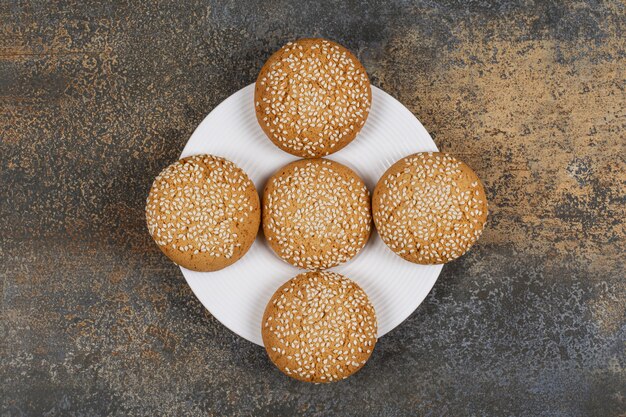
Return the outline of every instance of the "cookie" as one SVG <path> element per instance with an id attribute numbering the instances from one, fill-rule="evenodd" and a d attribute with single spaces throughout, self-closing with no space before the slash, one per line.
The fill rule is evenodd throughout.
<path id="1" fill-rule="evenodd" d="M 452 156 L 444 153 L 418 153 L 404 158 L 392 165 L 379 180 L 372 197 L 373 217 L 378 233 L 389 248 L 406 260 L 420 264 L 442 264 L 455 259 L 467 252 L 481 234 L 487 218 L 487 201 L 484 189 L 479 178 L 469 166 Z"/>
<path id="2" fill-rule="evenodd" d="M 364 68 L 355 56 L 342 46 L 324 39 L 302 39 L 294 42 L 290 42 L 272 55 L 262 68 L 256 81 L 255 96 L 255 110 L 260 125 L 272 142 L 285 151 L 297 156 L 307 158 L 324 156 L 340 150 L 353 140 L 364 124 L 368 116 L 371 104 L 371 86 Z"/>
<path id="3" fill-rule="evenodd" d="M 216 271 L 234 263 L 244 255 L 252 244 L 258 232 L 260 221 L 260 204 L 259 197 L 254 185 L 246 173 L 233 163 L 223 158 L 210 155 L 197 155 L 182 159 L 165 168 L 155 179 L 147 199 L 146 212 L 147 225 L 149 232 L 161 250 L 174 262 L 188 269 L 199 271 Z"/>
<path id="4" fill-rule="evenodd" d="M 271 360 L 283 373 L 298 380 L 317 383 L 333 382 L 346 378 L 361 369 L 370 356 L 377 340 L 377 323 L 375 311 L 366 294 L 358 285 L 349 279 L 334 272 L 324 271 L 302 273 L 281 286 L 272 297 L 265 310 L 262 322 L 262 337 L 267 352 Z"/>
<path id="5" fill-rule="evenodd" d="M 271 177 L 265 188 L 263 198 L 263 232 L 270 246 L 279 257 L 297 267 L 313 270 L 327 269 L 353 258 L 366 244 L 371 232 L 371 214 L 369 192 L 357 174 L 347 167 L 336 162 L 324 159 L 310 159 L 295 161 L 282 168 Z"/>

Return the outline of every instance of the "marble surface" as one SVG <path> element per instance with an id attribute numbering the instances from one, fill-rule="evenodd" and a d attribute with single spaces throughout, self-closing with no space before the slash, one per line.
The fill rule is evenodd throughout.
<path id="1" fill-rule="evenodd" d="M 626 5 L 619 1 L 396 1 L 295 2 L 201 1 L 161 2 L 37 1 L 5 0 L 0 7 L 0 272 L 3 281 L 0 332 L 0 416 L 308 415 L 405 416 L 617 416 L 626 414 L 626 267 L 624 261 L 626 250 Z M 322 35 L 346 45 L 361 59 L 374 83 L 396 97 L 421 119 L 439 147 L 464 159 L 483 178 L 490 202 L 490 219 L 482 239 L 467 255 L 445 266 L 430 296 L 404 324 L 380 340 L 369 363 L 361 372 L 341 383 L 317 386 L 292 381 L 274 369 L 263 349 L 233 335 L 199 304 L 178 271 L 153 244 L 144 225 L 144 202 L 153 177 L 178 156 L 194 128 L 221 100 L 253 81 L 266 58 L 289 39 Z"/>

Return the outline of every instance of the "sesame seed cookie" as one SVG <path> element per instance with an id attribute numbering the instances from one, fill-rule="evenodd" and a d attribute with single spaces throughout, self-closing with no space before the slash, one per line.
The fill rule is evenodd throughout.
<path id="1" fill-rule="evenodd" d="M 374 191 L 372 201 L 374 221 L 379 234 L 389 248 L 406 260 L 420 264 L 441 264 L 455 259 L 467 252 L 481 234 L 487 218 L 487 201 L 484 189 L 479 179 L 472 169 L 461 161 L 446 153 L 418 153 L 404 158 L 394 164 L 383 174 Z"/>
<path id="2" fill-rule="evenodd" d="M 251 246 L 258 232 L 260 221 L 260 204 L 259 197 L 254 185 L 245 172 L 231 162 L 223 158 L 210 155 L 197 155 L 182 159 L 165 168 L 155 179 L 147 199 L 146 212 L 147 225 L 149 232 L 161 250 L 174 262 L 188 269 L 199 271 L 216 271 L 232 264 L 242 257 Z"/>
<path id="3" fill-rule="evenodd" d="M 355 282 L 331 271 L 301 273 L 286 283 L 277 290 L 266 307 L 262 322 L 262 337 L 267 352 L 272 362 L 286 375 L 302 381 L 318 383 L 332 382 L 344 379 L 358 371 L 366 363 L 372 352 L 377 340 L 377 323 L 375 311 L 366 294 Z"/>
<path id="4" fill-rule="evenodd" d="M 353 140 L 367 119 L 371 104 L 371 86 L 365 69 L 355 56 L 342 46 L 324 39 L 302 39 L 294 42 L 290 42 L 272 55 L 262 68 L 258 77 L 255 90 L 255 107 L 257 118 L 262 128 L 272 142 L 285 151 L 297 156 L 307 158 L 324 156 L 340 150 Z"/>
<path id="5" fill-rule="evenodd" d="M 263 198 L 263 232 L 270 246 L 279 257 L 297 267 L 313 270 L 327 269 L 352 259 L 365 245 L 371 233 L 371 219 L 370 194 L 363 182 L 354 171 L 339 163 L 324 159 L 297 160 L 285 166 L 272 176 L 265 187 Z"/>

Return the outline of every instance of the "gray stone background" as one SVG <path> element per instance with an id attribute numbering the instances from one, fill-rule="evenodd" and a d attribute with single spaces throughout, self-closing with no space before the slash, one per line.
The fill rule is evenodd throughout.
<path id="1" fill-rule="evenodd" d="M 506 416 L 625 416 L 626 266 L 626 92 L 626 5 L 620 1 L 372 1 L 314 2 L 186 1 L 175 2 L 3 0 L 0 4 L 0 270 L 3 280 L 0 337 L 0 394 L 1 416 L 202 415 Z M 368 365 L 353 377 L 338 384 L 316 386 L 292 381 L 274 369 L 262 349 L 230 333 L 199 304 L 177 269 L 153 244 L 144 225 L 144 202 L 153 177 L 176 159 L 194 128 L 223 99 L 251 82 L 270 53 L 289 40 L 306 36 L 324 36 L 348 46 L 364 62 L 373 83 L 398 98 L 423 122 L 440 148 L 467 161 L 484 180 L 490 201 L 490 219 L 481 241 L 464 257 L 447 265 L 426 302 L 400 327 L 381 339 Z"/>

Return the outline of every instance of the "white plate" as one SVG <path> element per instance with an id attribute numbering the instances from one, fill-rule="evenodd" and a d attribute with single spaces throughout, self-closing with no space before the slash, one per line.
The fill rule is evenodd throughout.
<path id="1" fill-rule="evenodd" d="M 221 322 L 232 331 L 250 341 L 262 346 L 261 321 L 266 304 L 276 289 L 285 282 L 302 271 L 284 262 L 276 256 L 260 234 L 247 254 L 235 264 L 217 272 L 201 273 L 181 268 L 186 280 L 202 304 Z M 181 157 L 203 153 L 225 157 L 239 166 L 251 177 L 260 193 L 271 175 L 282 166 L 298 158 L 280 150 L 266 136 L 258 124 L 253 105 L 254 85 L 249 85 L 232 95 L 213 110 L 196 129 L 182 152 Z M 365 248 L 351 262 L 332 269 L 357 282 L 368 294 L 376 310 L 380 337 L 399 325 L 420 305 L 433 286 L 443 265 L 422 266 L 405 261 L 390 251 L 374 231 Z M 437 151 L 437 147 L 426 130 L 410 111 L 392 97 L 378 88 L 372 87 L 373 98 L 371 111 L 363 129 L 351 144 L 328 158 L 350 167 L 358 173 L 371 192 L 379 178 L 394 161 L 413 153 L 423 151 Z"/>

